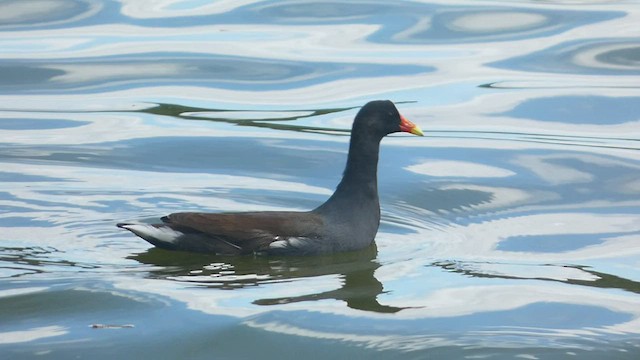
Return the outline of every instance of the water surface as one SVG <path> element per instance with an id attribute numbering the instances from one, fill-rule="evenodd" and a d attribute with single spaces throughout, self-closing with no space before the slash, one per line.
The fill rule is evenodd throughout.
<path id="1" fill-rule="evenodd" d="M 129 358 L 249 358 L 286 359 L 367 358 L 394 359 L 525 358 L 636 359 L 640 354 L 640 145 L 640 6 L 635 1 L 590 3 L 513 1 L 500 3 L 480 1 L 429 2 L 165 1 L 6 0 L 0 3 L 0 349 L 8 359 Z M 315 257 L 229 257 L 162 251 L 114 227 L 120 221 L 153 222 L 174 211 L 307 210 L 321 204 L 332 192 L 343 171 L 351 122 L 360 105 L 373 99 L 392 99 L 404 115 L 424 128 L 426 138 L 392 135 L 383 141 L 378 174 L 383 220 L 374 246 L 359 252 Z"/>

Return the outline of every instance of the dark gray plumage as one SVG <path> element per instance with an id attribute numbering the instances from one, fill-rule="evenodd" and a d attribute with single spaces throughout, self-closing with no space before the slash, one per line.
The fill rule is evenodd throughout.
<path id="1" fill-rule="evenodd" d="M 384 136 L 396 132 L 407 132 L 422 136 L 421 129 L 400 115 L 391 101 L 373 101 L 366 104 L 357 114 L 353 124 L 347 163 L 342 179 L 333 195 L 323 204 L 314 210 L 306 212 L 290 212 L 200 213 L 188 212 L 171 214 L 162 218 L 163 224 L 146 224 L 120 223 L 116 225 L 128 230 L 158 247 L 166 249 L 224 254 L 239 254 L 258 253 L 306 255 L 357 250 L 368 246 L 373 242 L 379 226 L 380 214 L 377 186 L 377 166 L 380 142 Z"/>

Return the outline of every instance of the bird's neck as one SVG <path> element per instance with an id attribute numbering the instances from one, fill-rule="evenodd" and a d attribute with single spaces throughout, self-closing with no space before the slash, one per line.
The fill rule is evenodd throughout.
<path id="1" fill-rule="evenodd" d="M 379 207 L 377 185 L 377 168 L 380 144 L 381 138 L 369 138 L 362 134 L 358 134 L 362 136 L 352 136 L 350 144 L 347 162 L 343 177 L 336 190 L 329 200 L 317 209 L 319 210 L 332 208 L 345 209 L 347 204 L 357 204 L 363 206 Z"/>
<path id="2" fill-rule="evenodd" d="M 377 171 L 380 143 L 381 139 L 373 138 L 368 138 L 365 136 L 355 136 L 351 139 L 347 162 L 342 181 L 338 186 L 338 189 L 342 187 L 348 187 L 369 184 L 376 186 L 376 194 L 377 192 Z M 353 191 L 354 189 L 348 189 Z"/>

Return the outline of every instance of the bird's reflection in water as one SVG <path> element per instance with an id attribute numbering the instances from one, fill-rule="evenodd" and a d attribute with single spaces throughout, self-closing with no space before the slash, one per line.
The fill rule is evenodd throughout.
<path id="1" fill-rule="evenodd" d="M 153 248 L 144 253 L 138 254 L 130 258 L 143 263 L 160 267 L 149 272 L 150 277 L 167 279 L 198 284 L 199 286 L 229 290 L 280 282 L 292 281 L 297 279 L 333 275 L 338 276 L 341 280 L 341 288 L 298 296 L 256 299 L 252 302 L 257 305 L 274 305 L 331 299 L 342 300 L 352 309 L 382 313 L 396 313 L 404 308 L 388 306 L 379 303 L 377 297 L 383 293 L 383 284 L 375 278 L 374 271 L 381 266 L 376 260 L 377 249 L 375 245 L 359 251 L 320 256 L 294 257 L 242 256 L 233 257 L 170 251 Z"/>

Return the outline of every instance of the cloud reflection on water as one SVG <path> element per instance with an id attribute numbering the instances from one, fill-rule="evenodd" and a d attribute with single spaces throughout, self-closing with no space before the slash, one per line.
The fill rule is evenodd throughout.
<path id="1" fill-rule="evenodd" d="M 5 0 L 0 5 L 0 31 L 8 28 L 12 30 L 16 29 L 31 28 L 43 26 L 57 26 L 62 24 L 69 25 L 69 23 L 95 15 L 102 7 L 99 2 L 78 0 L 31 0 L 27 1 L 15 0 Z"/>
<path id="2" fill-rule="evenodd" d="M 14 64 L 0 64 L 0 88 L 12 93 L 23 91 L 34 92 L 34 86 L 40 93 L 79 90 L 84 92 L 99 91 L 114 88 L 118 89 L 156 84 L 178 83 L 201 84 L 219 88 L 260 90 L 298 88 L 303 84 L 310 85 L 329 82 L 338 78 L 374 78 L 380 76 L 401 76 L 429 72 L 433 69 L 425 66 L 406 66 L 398 67 L 363 64 L 270 61 L 265 59 L 237 58 L 210 55 L 206 57 L 196 54 L 139 54 L 134 57 L 120 57 L 96 60 L 88 59 L 76 59 L 66 62 L 48 60 L 41 64 L 37 62 Z M 28 73 L 30 77 L 17 79 L 9 74 Z"/>
<path id="3" fill-rule="evenodd" d="M 7 344 L 24 343 L 42 339 L 64 335 L 70 332 L 65 327 L 59 326 L 46 326 L 44 327 L 38 327 L 27 330 L 3 332 L 0 332 L 0 344 Z"/>
<path id="4" fill-rule="evenodd" d="M 640 76 L 640 44 L 636 39 L 618 38 L 608 38 L 606 39 L 590 39 L 582 41 L 573 41 L 559 44 L 519 57 L 512 58 L 489 64 L 490 66 L 503 67 L 521 71 L 588 74 L 593 75 L 625 75 Z"/>

